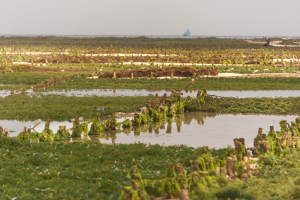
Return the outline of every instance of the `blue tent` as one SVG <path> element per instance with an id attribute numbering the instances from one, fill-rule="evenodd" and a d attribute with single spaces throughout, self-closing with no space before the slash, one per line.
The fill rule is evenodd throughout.
<path id="1" fill-rule="evenodd" d="M 189 28 L 183 35 L 183 36 L 187 36 L 191 35 L 190 30 L 189 32 Z"/>

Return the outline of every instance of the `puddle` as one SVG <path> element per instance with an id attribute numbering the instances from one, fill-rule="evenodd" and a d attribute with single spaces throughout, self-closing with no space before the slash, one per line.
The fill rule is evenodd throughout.
<path id="1" fill-rule="evenodd" d="M 135 89 L 136 90 L 130 89 L 100 89 L 78 90 L 73 89 L 69 90 L 58 90 L 46 91 L 36 92 L 31 90 L 27 90 L 25 94 L 32 95 L 37 95 L 41 94 L 46 95 L 50 95 L 73 96 L 81 97 L 90 96 L 141 96 L 156 95 L 156 92 L 159 96 L 163 96 L 166 92 L 168 96 L 171 94 L 171 90 L 149 90 L 143 89 L 139 90 Z M 300 97 L 300 90 L 282 90 L 260 91 L 210 91 L 209 89 L 208 94 L 213 95 L 225 97 L 233 97 L 244 98 L 259 97 L 257 98 L 266 97 L 270 98 L 281 97 Z M 176 90 L 176 92 L 182 93 L 182 97 L 188 97 L 186 96 L 196 97 L 197 93 L 197 90 L 192 90 L 188 91 L 182 90 Z M 5 97 L 11 94 L 11 90 L 0 90 L 0 96 Z M 20 93 L 19 91 L 16 93 Z"/>
<path id="2" fill-rule="evenodd" d="M 279 115 L 231 114 L 226 114 L 204 113 L 197 112 L 195 113 L 186 113 L 160 123 L 150 123 L 136 128 L 118 131 L 101 133 L 99 136 L 91 136 L 85 137 L 85 139 L 100 140 L 100 142 L 109 144 L 122 143 L 129 143 L 140 142 L 148 144 L 173 145 L 178 145 L 182 144 L 193 147 L 208 146 L 211 148 L 225 148 L 229 145 L 234 146 L 233 139 L 236 138 L 245 138 L 246 147 L 252 147 L 254 138 L 256 137 L 259 128 L 263 128 L 263 133 L 267 134 L 270 129 L 270 126 L 274 125 L 276 131 L 280 130 L 279 121 L 286 120 L 289 122 L 294 121 L 299 116 L 291 115 Z M 17 132 L 10 132 L 10 136 L 16 136 L 22 131 L 24 126 L 29 127 L 32 122 L 24 122 L 4 120 L 0 120 L 0 125 L 4 128 L 8 128 Z M 50 127 L 55 134 L 60 125 L 66 125 L 67 130 L 72 127 L 72 123 L 67 121 L 63 122 L 51 122 Z M 34 129 L 40 133 L 44 128 L 45 122 L 43 122 Z M 119 118 L 118 123 L 125 119 Z"/>
<path id="3" fill-rule="evenodd" d="M 300 90 L 272 90 L 268 91 L 208 91 L 208 94 L 213 95 L 215 95 L 225 97 L 229 97 L 248 98 L 256 97 L 260 98 L 265 97 L 271 98 L 280 97 L 299 97 L 300 95 Z"/>

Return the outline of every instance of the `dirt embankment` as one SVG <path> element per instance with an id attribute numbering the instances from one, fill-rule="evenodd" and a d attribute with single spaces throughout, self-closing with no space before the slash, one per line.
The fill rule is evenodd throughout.
<path id="1" fill-rule="evenodd" d="M 212 70 L 203 69 L 199 70 L 196 70 L 190 67 L 170 67 L 172 68 L 157 69 L 141 70 L 137 70 L 121 71 L 117 73 L 116 74 L 116 78 L 120 78 L 131 77 L 133 74 L 133 77 L 150 77 L 148 76 L 159 77 L 172 76 L 185 77 L 202 76 L 206 75 L 217 76 L 219 73 L 219 71 L 214 69 Z M 98 77 L 100 78 L 112 78 L 114 74 L 115 73 L 105 72 Z"/>

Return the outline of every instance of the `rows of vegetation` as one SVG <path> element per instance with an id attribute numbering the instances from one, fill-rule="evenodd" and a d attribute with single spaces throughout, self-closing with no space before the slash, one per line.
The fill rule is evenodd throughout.
<path id="1" fill-rule="evenodd" d="M 243 65 L 276 66 L 292 66 L 299 65 L 299 62 L 284 62 L 283 59 L 297 58 L 300 57 L 300 52 L 298 48 L 293 49 L 283 48 L 266 48 L 260 44 L 249 44 L 241 40 L 207 39 L 156 39 L 134 38 L 68 38 L 46 37 L 42 38 L 18 37 L 1 37 L 0 42 L 1 46 L 0 50 L 1 54 L 0 59 L 0 63 L 5 66 L 9 65 L 13 62 L 27 62 L 41 66 L 45 64 L 51 67 L 55 67 L 59 65 L 78 64 L 83 68 L 86 64 L 90 64 L 94 67 L 100 64 L 104 65 L 105 63 L 118 64 L 121 68 L 124 62 L 143 62 L 148 64 L 160 62 L 161 63 L 171 63 L 211 64 L 234 65 L 239 64 Z M 33 54 L 37 52 L 50 52 L 50 54 Z M 29 52 L 28 55 L 23 53 Z"/>
<path id="2" fill-rule="evenodd" d="M 132 63 L 137 62 L 143 62 L 144 64 L 159 63 L 166 63 L 170 64 L 175 63 L 191 63 L 192 65 L 199 64 L 211 64 L 234 65 L 238 64 L 245 65 L 259 65 L 263 66 L 270 65 L 272 66 L 299 65 L 298 61 L 285 63 L 283 59 L 288 59 L 300 57 L 300 53 L 299 49 L 291 50 L 276 49 L 248 50 L 232 50 L 234 49 L 216 50 L 203 49 L 196 51 L 189 51 L 179 50 L 176 52 L 166 51 L 162 52 L 158 51 L 150 55 L 145 52 L 138 52 L 138 54 L 134 54 L 129 52 L 111 52 L 107 55 L 104 49 L 102 49 L 92 55 L 90 54 L 79 52 L 67 52 L 67 54 L 62 52 L 47 54 L 24 54 L 24 52 L 9 52 L 4 51 L 0 57 L 0 63 L 7 65 L 13 62 L 28 62 L 34 65 L 41 65 L 42 64 L 50 66 L 56 65 L 60 63 L 64 63 L 81 64 L 82 68 L 88 62 L 94 66 L 98 63 L 103 64 L 107 63 L 123 65 L 124 62 L 128 62 Z"/>
<path id="3" fill-rule="evenodd" d="M 0 88 L 4 89 L 17 88 L 15 89 L 27 88 L 40 82 L 58 76 L 66 77 L 67 76 L 71 78 L 59 83 L 57 86 L 52 86 L 46 89 L 52 90 L 55 89 L 157 89 L 180 90 L 188 89 L 189 90 L 201 89 L 205 87 L 209 90 L 300 90 L 299 82 L 299 78 L 276 77 L 254 78 L 245 78 L 241 77 L 231 78 L 212 78 L 208 77 L 204 78 L 194 78 L 194 83 L 191 83 L 189 79 L 156 79 L 155 76 L 147 78 L 121 79 L 104 78 L 98 79 L 87 79 L 85 78 L 92 73 L 88 72 L 23 72 L 18 73 L 7 73 L 0 75 L 0 84 Z M 98 71 L 94 76 L 98 75 Z"/>
<path id="4" fill-rule="evenodd" d="M 135 51 L 139 49 L 142 49 L 148 52 L 152 52 L 156 49 L 164 49 L 168 48 L 176 50 L 177 49 L 183 49 L 187 50 L 194 49 L 210 48 L 215 49 L 219 47 L 220 49 L 231 48 L 235 49 L 242 48 L 260 48 L 264 45 L 252 44 L 247 43 L 240 39 L 227 39 L 205 38 L 188 39 L 174 38 L 170 39 L 162 38 L 147 38 L 145 37 L 129 38 L 101 37 L 94 38 L 82 37 L 83 38 L 77 37 L 0 37 L 0 45 L 2 46 L 12 48 L 9 50 L 18 51 L 22 51 L 26 50 L 33 51 L 63 51 L 73 49 L 83 51 L 97 51 L 99 47 L 107 49 L 107 51 L 113 51 L 120 49 Z M 274 38 L 271 40 L 279 40 Z"/>
<path id="5" fill-rule="evenodd" d="M 29 132 L 28 130 L 24 130 L 18 134 L 17 139 L 21 141 L 26 141 L 30 139 L 33 141 L 41 141 L 45 142 L 62 141 L 65 143 L 69 143 L 71 139 L 78 142 L 83 141 L 90 139 L 92 141 L 100 141 L 103 143 L 108 140 L 111 139 L 114 145 L 120 133 L 129 134 L 132 132 L 136 137 L 142 133 L 153 133 L 158 134 L 164 130 L 168 134 L 172 134 L 172 127 L 174 122 L 178 133 L 182 132 L 181 131 L 181 127 L 183 124 L 190 124 L 192 120 L 196 120 L 198 124 L 204 124 L 204 117 L 208 116 L 212 117 L 218 115 L 213 113 L 185 113 L 182 115 L 175 115 L 172 117 L 167 117 L 162 114 L 164 113 L 157 111 L 159 112 L 151 112 L 151 118 L 148 112 L 143 112 L 141 116 L 135 116 L 133 121 L 126 119 L 122 122 L 117 122 L 115 118 L 101 118 L 96 115 L 94 119 L 80 123 L 76 121 L 75 125 L 71 129 L 67 129 L 64 125 L 60 126 L 58 130 L 53 130 L 49 129 L 50 120 L 47 120 L 47 124 L 42 132 Z M 90 129 L 88 129 L 88 123 L 92 123 Z"/>
<path id="6" fill-rule="evenodd" d="M 168 108 L 152 108 L 134 117 L 133 121 L 125 120 L 118 124 L 114 118 L 101 122 L 99 117 L 110 115 L 117 111 L 128 112 L 136 111 L 147 105 L 147 99 L 154 100 L 155 96 L 121 97 L 69 97 L 58 95 L 14 95 L 0 99 L 0 119 L 32 121 L 37 119 L 58 121 L 64 121 L 79 115 L 92 123 L 89 130 L 87 122 L 79 123 L 77 117 L 71 132 L 62 126 L 56 132 L 49 129 L 49 121 L 41 133 L 26 131 L 21 132 L 16 138 L 6 138 L 0 132 L 0 159 L 2 163 L 0 173 L 0 197 L 4 199 L 40 199 L 44 198 L 63 199 L 128 199 L 148 199 L 148 195 L 155 196 L 178 197 L 181 187 L 187 188 L 190 199 L 300 199 L 299 177 L 299 120 L 291 124 L 291 128 L 287 128 L 286 122 L 281 121 L 281 132 L 270 131 L 268 136 L 257 135 L 258 148 L 253 150 L 260 158 L 259 162 L 249 161 L 258 165 L 256 176 L 246 173 L 248 179 L 243 179 L 246 163 L 240 157 L 251 155 L 240 142 L 238 148 L 215 149 L 199 148 L 195 149 L 183 146 L 167 146 L 139 144 L 121 144 L 107 145 L 98 141 L 104 138 L 116 139 L 118 133 L 122 132 L 126 134 L 133 131 L 136 136 L 145 131 L 152 130 L 156 133 L 167 124 L 166 132 L 170 133 L 171 123 L 175 121 L 178 132 L 183 122 L 189 123 L 192 117 L 184 117 L 183 112 L 237 113 L 276 114 L 299 114 L 299 98 L 228 98 L 211 96 L 200 90 L 196 98 L 171 98 L 166 101 Z M 95 79 L 85 79 L 88 75 L 114 71 L 141 70 L 159 68 L 158 62 L 164 63 L 162 68 L 172 67 L 173 63 L 189 63 L 194 69 L 216 69 L 222 72 L 232 71 L 242 73 L 294 72 L 299 70 L 299 60 L 286 62 L 282 59 L 300 58 L 300 49 L 265 47 L 261 44 L 253 44 L 240 40 L 208 38 L 186 39 L 108 38 L 36 37 L 0 37 L 0 84 L 4 84 L 3 89 L 14 89 L 18 87 L 24 91 L 33 85 L 57 76 L 67 77 L 57 85 L 52 85 L 50 89 L 173 89 L 197 90 L 205 87 L 209 90 L 300 90 L 299 78 L 202 78 L 160 80 L 150 73 L 148 78 L 118 79 L 105 78 Z M 234 160 L 234 169 L 237 173 L 227 179 L 216 171 L 217 167 L 224 169 L 227 156 Z M 28 62 L 30 65 L 13 64 L 13 62 Z M 48 55 L 34 53 L 37 52 L 52 52 Z M 105 112 L 96 110 L 100 108 L 106 108 Z M 147 56 L 133 54 L 153 54 Z M 198 123 L 204 123 L 199 117 Z M 183 173 L 177 173 L 180 167 Z M 172 108 L 174 103 L 175 116 Z M 145 62 L 136 65 L 135 62 Z M 27 55 L 23 52 L 32 52 Z"/>

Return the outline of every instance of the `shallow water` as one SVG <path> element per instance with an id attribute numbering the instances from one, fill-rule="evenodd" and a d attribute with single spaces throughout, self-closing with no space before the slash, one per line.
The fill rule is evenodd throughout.
<path id="1" fill-rule="evenodd" d="M 280 129 L 279 122 L 284 119 L 289 122 L 294 121 L 297 116 L 289 115 L 284 116 L 282 115 L 277 116 L 275 115 L 234 114 L 222 114 L 202 113 L 198 112 L 196 113 L 185 113 L 184 115 L 175 117 L 170 122 L 156 123 L 151 123 L 128 131 L 128 133 L 124 133 L 123 129 L 121 133 L 113 132 L 105 132 L 98 136 L 90 136 L 86 139 L 99 140 L 103 143 L 111 144 L 116 143 L 131 143 L 138 142 L 165 145 L 178 145 L 182 144 L 193 147 L 208 146 L 211 148 L 224 148 L 229 145 L 234 146 L 233 141 L 234 138 L 245 138 L 246 147 L 252 147 L 254 138 L 256 137 L 259 128 L 263 128 L 263 133 L 267 134 L 269 130 L 270 126 L 274 126 L 276 131 Z M 4 128 L 8 128 L 17 132 L 10 132 L 10 136 L 17 136 L 22 131 L 24 126 L 28 127 L 33 122 L 22 122 L 16 121 L 0 120 L 0 124 Z M 50 127 L 54 133 L 57 131 L 60 125 L 66 125 L 67 129 L 72 127 L 72 123 L 66 121 L 64 122 L 51 122 Z M 43 122 L 34 129 L 40 133 L 44 128 L 45 122 Z M 119 123 L 125 119 L 118 119 Z"/>
<path id="2" fill-rule="evenodd" d="M 1 126 L 8 129 L 11 137 L 15 137 L 16 136 L 21 132 L 22 132 L 24 127 L 25 127 L 29 128 L 32 123 L 33 125 L 33 121 L 26 121 L 8 120 L 0 120 L 0 126 Z M 50 125 L 50 129 L 52 129 L 55 134 L 59 128 L 59 126 L 63 126 L 62 125 L 66 126 L 66 129 L 69 129 L 73 127 L 73 123 L 72 123 L 68 121 L 64 121 L 60 122 L 56 121 L 51 121 Z M 44 121 L 42 121 L 39 125 L 34 128 L 34 130 L 38 132 L 42 132 L 44 129 L 46 122 Z M 118 117 L 117 122 L 121 122 L 124 121 L 124 118 L 119 118 Z M 89 122 L 89 129 L 91 125 Z"/>
<path id="3" fill-rule="evenodd" d="M 244 115 L 240 114 L 236 115 L 230 114 L 214 115 L 203 113 L 193 113 L 189 114 L 185 114 L 185 120 L 180 128 L 180 133 L 178 130 L 178 126 L 174 121 L 171 126 L 171 134 L 166 133 L 167 125 L 165 125 L 165 129 L 160 129 L 157 135 L 153 130 L 153 133 L 146 133 L 134 134 L 133 132 L 127 135 L 125 134 L 116 134 L 117 138 L 115 140 L 116 143 L 128 143 L 139 142 L 155 144 L 173 145 L 182 144 L 193 147 L 208 146 L 211 148 L 224 148 L 229 145 L 234 146 L 233 139 L 236 138 L 245 138 L 246 147 L 252 147 L 254 138 L 256 137 L 259 128 L 263 128 L 263 133 L 267 134 L 273 124 L 276 131 L 280 130 L 279 121 L 284 119 L 289 122 L 294 121 L 297 116 L 292 116 L 256 115 Z M 106 142 L 102 138 L 102 142 Z"/>
<path id="4" fill-rule="evenodd" d="M 156 92 L 159 96 L 163 96 L 166 92 L 168 96 L 171 94 L 171 90 L 149 90 L 143 89 L 139 90 L 125 89 L 100 89 L 78 90 L 72 89 L 70 90 L 61 90 L 45 91 L 37 92 L 30 90 L 26 91 L 26 94 L 31 95 L 36 95 L 40 94 L 47 95 L 75 96 L 79 97 L 90 96 L 141 96 L 156 95 Z M 260 91 L 210 91 L 209 89 L 208 94 L 213 95 L 225 97 L 233 97 L 244 98 L 259 97 L 257 98 L 266 97 L 272 98 L 277 97 L 300 97 L 300 90 L 282 90 Z M 197 94 L 197 90 L 192 90 L 188 91 L 182 90 L 175 91 L 182 93 L 182 97 L 188 97 L 186 96 L 196 97 Z M 5 97 L 11 94 L 11 90 L 0 90 L 0 96 Z"/>

